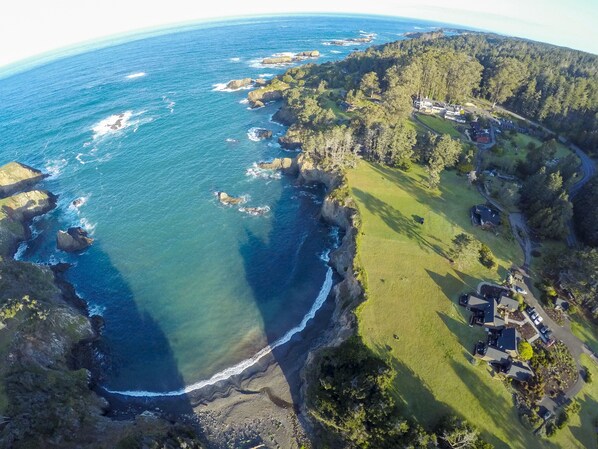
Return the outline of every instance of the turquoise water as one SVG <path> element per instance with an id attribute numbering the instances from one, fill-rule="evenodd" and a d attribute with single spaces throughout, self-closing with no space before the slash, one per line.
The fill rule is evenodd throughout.
<path id="1" fill-rule="evenodd" d="M 434 27 L 429 23 L 356 17 L 321 16 L 258 19 L 200 26 L 196 29 L 139 40 L 62 59 L 0 81 L 0 164 L 16 159 L 51 173 L 43 187 L 60 195 L 58 209 L 34 222 L 32 239 L 20 248 L 18 257 L 37 262 L 69 262 L 75 264 L 68 274 L 80 295 L 89 303 L 92 313 L 101 313 L 106 321 L 100 354 L 105 387 L 114 390 L 170 391 L 242 369 L 245 364 L 221 374 L 284 337 L 301 329 L 331 288 L 331 271 L 324 256 L 335 240 L 332 230 L 318 219 L 323 192 L 320 188 L 298 186 L 292 179 L 248 172 L 255 162 L 287 155 L 272 141 L 252 141 L 247 134 L 252 127 L 264 127 L 281 135 L 285 128 L 269 120 L 277 105 L 249 111 L 243 101 L 248 91 L 224 92 L 216 86 L 234 78 L 266 76 L 284 71 L 285 67 L 260 67 L 259 59 L 284 51 L 321 50 L 320 62 L 342 58 L 356 47 L 324 45 L 327 40 L 357 37 L 361 31 L 377 33 L 374 44 L 398 39 L 403 32 Z M 55 231 L 80 224 L 96 238 L 94 245 L 82 255 L 69 255 L 55 250 Z M 218 190 L 247 197 L 247 206 L 269 207 L 267 214 L 257 217 L 218 203 L 213 193 Z M 105 125 L 124 113 L 125 128 L 107 133 Z M 77 209 L 69 204 L 78 197 L 86 201 Z"/>

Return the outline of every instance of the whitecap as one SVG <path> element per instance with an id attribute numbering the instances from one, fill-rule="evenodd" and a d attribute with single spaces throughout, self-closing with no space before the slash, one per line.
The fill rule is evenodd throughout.
<path id="1" fill-rule="evenodd" d="M 229 61 L 234 62 L 240 62 L 241 60 L 241 58 L 239 57 L 233 57 L 229 59 Z"/>
<path id="2" fill-rule="evenodd" d="M 241 104 L 248 104 L 249 102 L 250 101 L 246 98 L 243 99 L 238 102 Z"/>
<path id="3" fill-rule="evenodd" d="M 92 236 L 96 228 L 97 224 L 92 223 L 86 218 L 81 218 L 80 221 L 80 226 Z"/>
<path id="4" fill-rule="evenodd" d="M 237 210 L 251 216 L 261 216 L 269 212 L 271 207 L 267 206 L 259 206 L 255 207 L 241 207 Z"/>
<path id="5" fill-rule="evenodd" d="M 116 133 L 121 130 L 126 128 L 126 127 L 130 126 L 129 120 L 133 115 L 133 111 L 127 111 L 117 114 L 113 114 L 97 123 L 92 127 L 93 135 L 93 139 L 97 139 L 103 136 Z"/>
<path id="6" fill-rule="evenodd" d="M 107 392 L 124 396 L 139 397 L 167 397 L 184 395 L 208 386 L 214 385 L 242 373 L 247 369 L 254 365 L 277 348 L 287 343 L 297 334 L 303 331 L 310 320 L 314 318 L 317 312 L 323 305 L 329 295 L 333 285 L 333 271 L 331 267 L 328 267 L 324 282 L 314 303 L 310 309 L 298 325 L 289 330 L 286 334 L 271 344 L 262 349 L 253 356 L 235 365 L 215 374 L 211 378 L 194 383 L 178 390 L 163 392 L 137 390 L 117 391 L 104 388 Z"/>
<path id="7" fill-rule="evenodd" d="M 59 176 L 64 168 L 68 165 L 68 160 L 64 159 L 59 159 L 51 160 L 47 161 L 45 165 L 45 170 L 51 178 Z"/>
<path id="8" fill-rule="evenodd" d="M 102 316 L 106 310 L 106 306 L 98 304 L 94 304 L 88 303 L 88 312 L 89 316 L 97 315 Z"/>
<path id="9" fill-rule="evenodd" d="M 330 50 L 330 53 L 337 54 L 341 54 L 342 52 L 338 50 Z"/>
<path id="10" fill-rule="evenodd" d="M 146 76 L 146 73 L 144 72 L 138 72 L 130 74 L 125 77 L 127 79 L 133 79 L 142 77 Z"/>
<path id="11" fill-rule="evenodd" d="M 174 111 L 174 107 L 176 104 L 176 102 L 165 96 L 163 96 L 162 99 L 165 104 L 166 102 L 166 108 L 170 110 L 171 115 Z"/>
<path id="12" fill-rule="evenodd" d="M 255 127 L 251 127 L 247 132 L 247 135 L 248 139 L 254 142 L 258 142 L 262 140 L 258 135 L 259 130 L 264 130 L 264 128 Z"/>
<path id="13" fill-rule="evenodd" d="M 282 176 L 280 172 L 278 171 L 263 169 L 258 166 L 256 162 L 251 167 L 246 170 L 246 176 L 251 177 L 255 179 L 281 179 Z"/>
<path id="14" fill-rule="evenodd" d="M 270 73 L 263 73 L 258 75 L 258 78 L 269 78 L 274 76 L 274 74 Z"/>
<path id="15" fill-rule="evenodd" d="M 24 254 L 28 247 L 28 243 L 24 241 L 20 243 L 13 257 L 16 260 L 22 260 L 22 258 Z"/>
<path id="16" fill-rule="evenodd" d="M 212 85 L 213 88 L 212 91 L 225 92 L 236 92 L 242 90 L 246 90 L 254 88 L 254 86 L 253 82 L 247 86 L 243 86 L 237 89 L 232 89 L 227 87 L 229 83 L 217 83 Z"/>

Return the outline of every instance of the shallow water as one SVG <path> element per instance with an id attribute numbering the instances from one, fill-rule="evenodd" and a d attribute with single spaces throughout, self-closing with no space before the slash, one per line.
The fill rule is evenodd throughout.
<path id="1" fill-rule="evenodd" d="M 60 195 L 58 209 L 34 222 L 32 239 L 18 251 L 22 259 L 40 262 L 73 262 L 69 277 L 94 312 L 104 315 L 106 325 L 102 342 L 104 385 L 111 390 L 167 392 L 198 383 L 238 364 L 217 379 L 243 368 L 245 360 L 306 324 L 308 311 L 315 312 L 314 302 L 329 290 L 331 273 L 324 256 L 334 241 L 330 228 L 317 219 L 324 191 L 319 188 L 297 186 L 291 179 L 255 169 L 254 162 L 289 155 L 272 142 L 252 139 L 251 128 L 268 128 L 281 135 L 285 128 L 269 121 L 277 105 L 249 111 L 243 101 L 248 91 L 226 92 L 221 85 L 234 78 L 268 76 L 284 71 L 286 67 L 262 67 L 259 59 L 284 51 L 320 50 L 320 62 L 340 59 L 361 45 L 330 46 L 328 40 L 358 37 L 361 31 L 377 33 L 374 44 L 398 39 L 403 32 L 434 26 L 420 21 L 328 16 L 260 19 L 202 25 L 196 29 L 131 42 L 59 60 L 0 81 L 0 164 L 16 159 L 52 174 L 42 186 Z M 97 241 L 84 255 L 69 255 L 55 250 L 55 231 L 71 226 L 84 226 Z M 218 190 L 247 197 L 246 207 L 268 207 L 266 214 L 257 217 L 218 203 L 213 193 Z M 70 205 L 77 197 L 86 200 L 78 208 Z"/>

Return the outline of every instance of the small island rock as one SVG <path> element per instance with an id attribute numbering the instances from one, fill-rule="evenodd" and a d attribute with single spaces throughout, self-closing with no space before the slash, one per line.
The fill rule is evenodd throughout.
<path id="1" fill-rule="evenodd" d="M 88 233 L 80 227 L 72 227 L 66 231 L 58 231 L 56 239 L 58 249 L 67 252 L 78 252 L 83 250 L 90 246 L 93 243 L 94 239 L 88 236 Z"/>
<path id="2" fill-rule="evenodd" d="M 226 87 L 229 89 L 236 90 L 249 86 L 254 83 L 252 78 L 244 78 L 242 79 L 232 80 L 228 82 Z"/>
<path id="3" fill-rule="evenodd" d="M 233 197 L 229 195 L 225 192 L 219 191 L 221 192 L 216 192 L 216 195 L 221 204 L 228 205 L 233 205 L 240 204 L 244 202 L 244 199 L 240 197 Z"/>

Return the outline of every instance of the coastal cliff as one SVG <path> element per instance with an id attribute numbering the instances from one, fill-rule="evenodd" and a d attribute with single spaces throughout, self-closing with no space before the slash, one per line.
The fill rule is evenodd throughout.
<path id="1" fill-rule="evenodd" d="M 89 317 L 86 303 L 76 295 L 73 287 L 64 280 L 63 274 L 67 267 L 63 264 L 52 267 L 14 260 L 12 256 L 20 242 L 28 237 L 30 219 L 54 209 L 57 197 L 43 190 L 22 191 L 45 177 L 41 172 L 18 163 L 10 163 L 0 168 L 0 251 L 0 448 L 114 448 L 125 442 L 136 444 L 142 441 L 148 444 L 174 444 L 166 447 L 201 448 L 196 438 L 186 429 L 181 429 L 153 416 L 140 416 L 131 421 L 115 421 L 105 416 L 109 403 L 92 390 L 92 375 L 83 361 L 90 358 L 84 353 L 92 348 L 89 344 L 99 337 L 100 317 Z"/>

